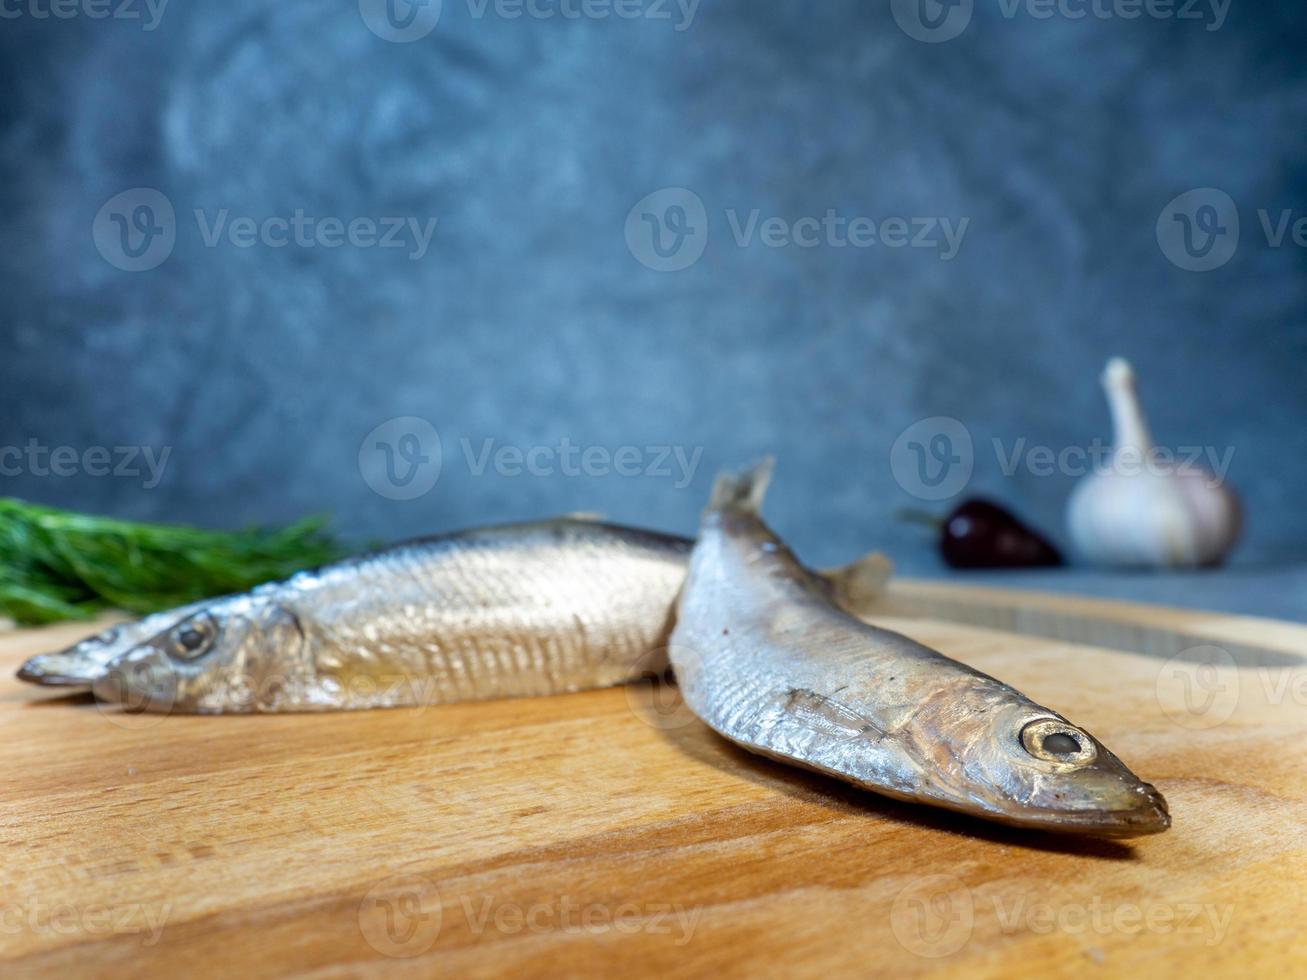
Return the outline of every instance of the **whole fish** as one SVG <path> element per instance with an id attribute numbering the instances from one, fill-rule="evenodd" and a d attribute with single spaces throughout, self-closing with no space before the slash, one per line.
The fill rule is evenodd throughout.
<path id="1" fill-rule="evenodd" d="M 1155 788 L 1141 781 L 1089 733 L 1008 686 L 901 635 L 866 624 L 838 608 L 827 582 L 804 567 L 760 519 L 759 510 L 770 474 L 770 461 L 744 475 L 719 477 L 692 554 L 670 644 L 670 658 L 685 702 L 709 727 L 748 750 L 826 774 L 891 797 L 931 804 L 1018 826 L 1119 837 L 1158 833 L 1171 825 L 1166 803 Z"/>
<path id="2" fill-rule="evenodd" d="M 648 669 L 650 655 L 665 647 L 675 595 L 683 580 L 689 544 L 683 539 L 584 520 L 562 519 L 552 522 L 484 528 L 410 542 L 294 575 L 243 594 L 214 600 L 109 661 L 92 682 L 96 697 L 140 708 L 196 713 L 269 712 L 368 708 L 557 693 L 621 683 Z"/>
<path id="3" fill-rule="evenodd" d="M 98 699 L 144 710 L 202 713 L 281 712 L 373 708 L 562 693 L 619 684 L 663 672 L 676 594 L 684 581 L 691 540 L 576 517 L 484 528 L 408 542 L 259 587 L 246 594 L 224 597 L 109 630 L 61 653 L 32 658 L 19 676 L 41 683 L 89 683 Z M 880 588 L 888 566 L 875 554 L 833 573 L 830 588 L 853 606 Z"/>

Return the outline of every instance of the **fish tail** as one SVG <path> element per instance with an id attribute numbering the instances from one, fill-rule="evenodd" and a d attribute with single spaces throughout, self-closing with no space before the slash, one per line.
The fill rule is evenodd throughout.
<path id="1" fill-rule="evenodd" d="M 723 472 L 718 475 L 714 484 L 707 510 L 711 512 L 732 511 L 758 516 L 773 470 L 775 457 L 767 456 L 751 467 L 737 473 Z"/>

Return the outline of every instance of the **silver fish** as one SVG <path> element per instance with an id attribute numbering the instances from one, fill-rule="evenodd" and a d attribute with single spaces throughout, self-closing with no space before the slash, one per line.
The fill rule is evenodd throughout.
<path id="1" fill-rule="evenodd" d="M 694 549 L 670 644 L 670 658 L 685 702 L 709 727 L 748 750 L 826 774 L 890 797 L 931 804 L 1017 826 L 1127 838 L 1164 831 L 1171 821 L 1161 793 L 1139 779 L 1092 735 L 1008 686 L 901 635 L 866 624 L 838 608 L 826 581 L 804 567 L 760 519 L 759 510 L 770 474 L 770 461 L 741 476 L 719 476 Z"/>
<path id="2" fill-rule="evenodd" d="M 691 541 L 589 520 L 565 518 L 554 521 L 483 528 L 405 543 L 371 554 L 349 559 L 209 603 L 109 661 L 91 682 L 95 697 L 137 709 L 197 713 L 239 713 L 357 709 L 560 693 L 623 683 L 663 668 L 674 600 L 684 576 Z"/>

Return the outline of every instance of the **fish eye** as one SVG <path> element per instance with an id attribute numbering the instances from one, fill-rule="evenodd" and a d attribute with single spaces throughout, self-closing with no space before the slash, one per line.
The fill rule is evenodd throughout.
<path id="1" fill-rule="evenodd" d="M 218 634 L 216 624 L 209 614 L 204 613 L 184 621 L 172 630 L 169 639 L 169 654 L 177 660 L 192 660 L 201 656 L 209 650 Z"/>
<path id="2" fill-rule="evenodd" d="M 1094 742 L 1087 734 L 1056 719 L 1041 719 L 1028 724 L 1022 729 L 1020 737 L 1022 745 L 1030 755 L 1044 761 L 1078 766 L 1088 764 L 1096 758 L 1097 752 Z"/>
<path id="3" fill-rule="evenodd" d="M 1043 736 L 1042 747 L 1045 751 L 1063 755 L 1079 752 L 1081 747 L 1079 742 L 1074 736 L 1060 732 L 1055 732 Z"/>

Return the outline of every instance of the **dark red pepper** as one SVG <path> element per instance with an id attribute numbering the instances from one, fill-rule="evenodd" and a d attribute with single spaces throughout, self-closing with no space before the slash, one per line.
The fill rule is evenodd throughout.
<path id="1" fill-rule="evenodd" d="M 963 502 L 942 520 L 913 511 L 904 512 L 909 518 L 926 521 L 939 529 L 938 547 L 943 560 L 953 568 L 1021 568 L 1058 566 L 1064 564 L 1061 554 L 1045 537 L 1029 527 L 1007 509 L 985 499 L 972 499 Z"/>

